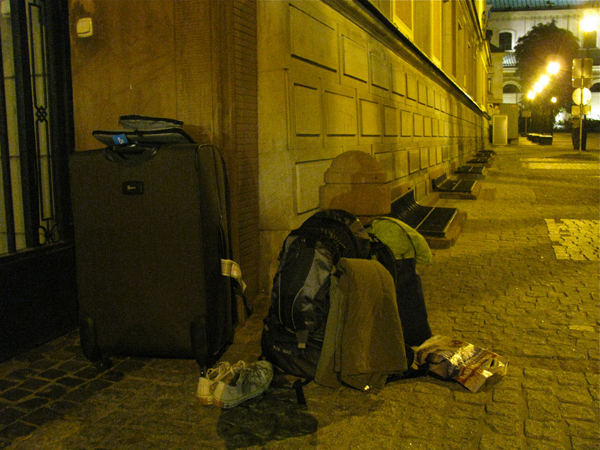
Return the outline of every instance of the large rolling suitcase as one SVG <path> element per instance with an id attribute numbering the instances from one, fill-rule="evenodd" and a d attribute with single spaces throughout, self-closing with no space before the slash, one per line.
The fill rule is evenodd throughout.
<path id="1" fill-rule="evenodd" d="M 230 278 L 222 275 L 221 260 L 230 259 L 230 244 L 228 224 L 226 171 L 217 147 L 192 143 L 180 144 L 138 143 L 131 145 L 115 145 L 104 149 L 73 153 L 70 163 L 74 224 L 75 232 L 81 343 L 85 355 L 101 369 L 110 364 L 109 355 L 194 358 L 202 368 L 210 367 L 233 340 L 236 312 L 236 305 Z"/>

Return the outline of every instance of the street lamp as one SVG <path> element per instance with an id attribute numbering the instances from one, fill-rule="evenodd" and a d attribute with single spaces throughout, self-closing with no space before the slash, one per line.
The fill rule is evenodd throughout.
<path id="1" fill-rule="evenodd" d="M 587 32 L 596 31 L 598 28 L 598 15 L 588 15 L 590 16 L 586 16 L 581 20 L 580 25 L 581 29 L 583 32 Z"/>
<path id="2" fill-rule="evenodd" d="M 533 101 L 539 93 L 540 94 L 549 85 L 551 80 L 551 76 L 559 73 L 560 69 L 560 65 L 557 61 L 552 61 L 547 65 L 545 74 L 541 75 L 530 91 L 528 92 L 527 97 L 528 100 Z M 545 110 L 544 113 L 541 113 L 543 120 L 544 124 L 546 123 Z M 557 102 L 557 99 L 554 97 L 552 100 L 553 104 Z"/>
<path id="3" fill-rule="evenodd" d="M 557 74 L 560 70 L 560 64 L 557 62 L 551 62 L 547 67 L 547 73 L 551 75 L 553 75 Z"/>

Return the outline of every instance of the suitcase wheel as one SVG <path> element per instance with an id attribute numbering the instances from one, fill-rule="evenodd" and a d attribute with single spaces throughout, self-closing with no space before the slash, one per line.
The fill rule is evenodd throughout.
<path id="1" fill-rule="evenodd" d="M 89 315 L 81 316 L 80 323 L 80 341 L 83 353 L 94 365 L 100 372 L 102 372 L 110 368 L 112 365 L 108 357 L 102 355 L 102 353 L 97 343 L 95 324 L 93 319 Z"/>
<path id="2" fill-rule="evenodd" d="M 99 372 L 103 372 L 111 368 L 112 364 L 111 360 L 107 357 L 105 357 L 101 359 L 101 360 L 93 362 L 94 365 Z"/>

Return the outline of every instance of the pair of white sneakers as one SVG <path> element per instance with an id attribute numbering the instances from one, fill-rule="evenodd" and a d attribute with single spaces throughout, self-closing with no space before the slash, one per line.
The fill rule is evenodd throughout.
<path id="1" fill-rule="evenodd" d="M 228 362 L 222 362 L 207 371 L 206 376 L 200 377 L 197 392 L 200 403 L 204 405 L 214 405 L 224 408 L 231 408 L 247 400 L 262 394 L 269 386 L 273 377 L 273 367 L 268 361 L 259 361 L 247 365 L 243 360 L 233 365 Z"/>

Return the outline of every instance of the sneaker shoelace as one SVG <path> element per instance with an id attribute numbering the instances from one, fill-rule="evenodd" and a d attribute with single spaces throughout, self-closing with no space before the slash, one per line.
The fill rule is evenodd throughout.
<path id="1" fill-rule="evenodd" d="M 241 373 L 246 369 L 246 364 L 244 361 L 240 361 L 230 367 L 230 369 L 226 376 L 222 377 L 221 381 L 225 383 L 230 385 L 235 386 L 239 378 Z"/>
<path id="2" fill-rule="evenodd" d="M 220 362 L 217 367 L 208 369 L 206 376 L 207 379 L 213 381 L 211 380 L 216 380 L 219 376 L 221 374 L 225 375 L 227 372 L 231 370 L 231 366 L 229 362 Z"/>

